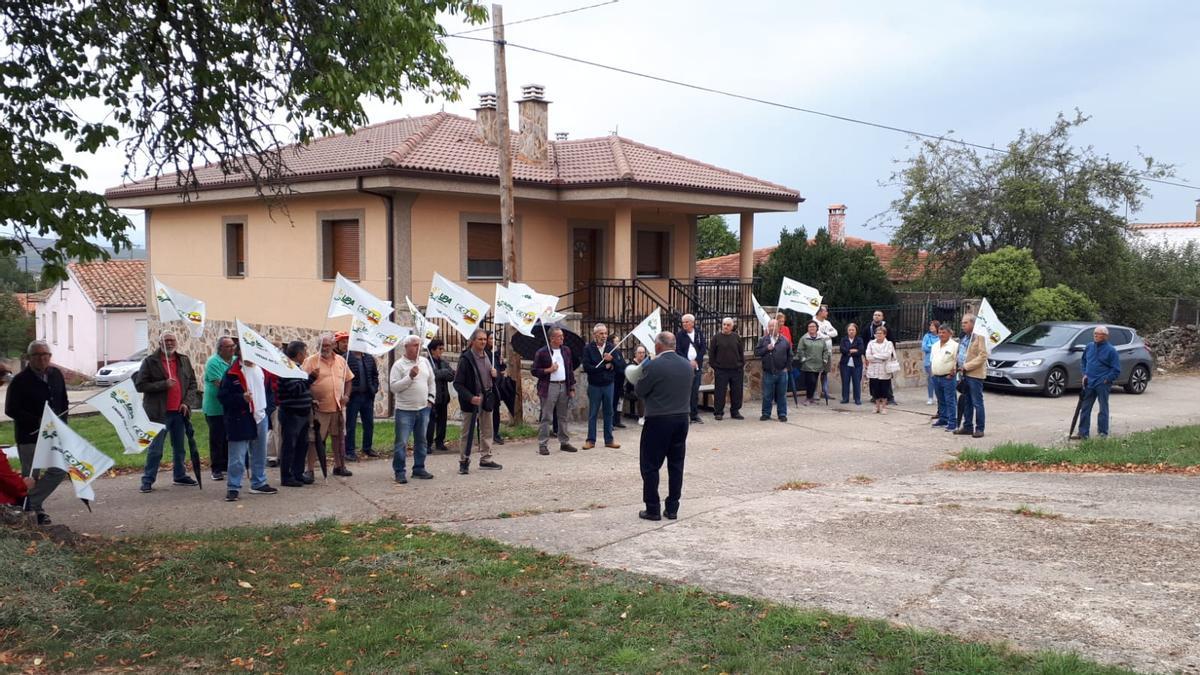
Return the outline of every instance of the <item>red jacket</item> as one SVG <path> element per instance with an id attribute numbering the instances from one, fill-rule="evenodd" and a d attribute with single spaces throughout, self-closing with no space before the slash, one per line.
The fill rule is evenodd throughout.
<path id="1" fill-rule="evenodd" d="M 0 504 L 11 505 L 20 504 L 28 494 L 23 477 L 17 472 L 13 470 L 7 458 L 5 456 L 0 463 Z"/>

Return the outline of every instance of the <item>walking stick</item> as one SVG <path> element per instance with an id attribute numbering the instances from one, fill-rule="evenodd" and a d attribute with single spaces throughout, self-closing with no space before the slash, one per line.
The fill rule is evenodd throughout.
<path id="1" fill-rule="evenodd" d="M 1087 388 L 1081 388 L 1077 401 L 1072 419 L 1068 436 L 1069 439 L 1074 436 L 1081 412 L 1085 392 Z"/>

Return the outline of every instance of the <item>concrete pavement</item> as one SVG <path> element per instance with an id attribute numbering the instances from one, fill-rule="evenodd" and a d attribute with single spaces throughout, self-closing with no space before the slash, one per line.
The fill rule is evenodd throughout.
<path id="1" fill-rule="evenodd" d="M 387 461 L 352 464 L 355 476 L 267 496 L 245 494 L 238 504 L 223 503 L 224 484 L 208 484 L 204 490 L 170 487 L 169 474 L 161 474 L 156 493 L 140 495 L 135 475 L 100 481 L 92 515 L 62 490 L 46 506 L 59 522 L 89 533 L 112 534 L 208 529 L 243 524 L 294 523 L 324 516 L 358 521 L 392 514 L 453 531 L 491 538 L 711 588 L 952 632 L 969 638 L 1010 640 L 1023 648 L 1071 649 L 1096 659 L 1142 670 L 1200 672 L 1200 570 L 1200 481 L 1180 476 L 956 473 L 931 468 L 965 445 L 985 448 L 1009 440 L 1051 443 L 1064 441 L 1075 399 L 987 394 L 987 438 L 965 440 L 928 427 L 929 407 L 906 391 L 900 408 L 883 417 L 862 406 L 792 409 L 789 424 L 757 421 L 757 400 L 745 408 L 745 421 L 726 420 L 692 427 L 680 520 L 650 523 L 638 520 L 637 426 L 617 433 L 625 447 L 538 456 L 534 442 L 510 443 L 497 451 L 505 470 L 456 475 L 456 456 L 435 455 L 428 464 L 437 479 L 395 486 Z M 1112 394 L 1114 434 L 1173 424 L 1200 423 L 1200 407 L 1194 403 L 1200 377 L 1161 377 L 1141 396 Z M 815 481 L 820 487 L 796 493 L 774 490 L 787 481 Z M 1013 513 L 1022 503 L 1057 516 L 1040 520 Z"/>

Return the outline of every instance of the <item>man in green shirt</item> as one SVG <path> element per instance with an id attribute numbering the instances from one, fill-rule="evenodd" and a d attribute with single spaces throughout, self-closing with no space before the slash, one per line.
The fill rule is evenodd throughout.
<path id="1" fill-rule="evenodd" d="M 209 448 L 212 476 L 212 480 L 223 480 L 227 471 L 228 457 L 228 448 L 223 415 L 223 407 L 217 396 L 220 384 L 233 362 L 235 350 L 234 340 L 229 337 L 220 337 L 217 344 L 217 352 L 207 360 L 204 373 L 204 390 L 202 406 L 209 432 Z"/>

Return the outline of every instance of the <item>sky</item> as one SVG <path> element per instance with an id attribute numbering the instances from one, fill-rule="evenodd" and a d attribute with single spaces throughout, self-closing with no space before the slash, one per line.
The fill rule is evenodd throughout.
<path id="1" fill-rule="evenodd" d="M 1136 161 L 1141 152 L 1177 166 L 1178 180 L 1200 186 L 1200 49 L 1195 48 L 1200 4 L 1189 0 L 1132 3 L 1112 1 L 905 2 L 862 0 L 852 3 L 703 0 L 622 0 L 592 9 L 506 27 L 508 41 L 619 67 L 792 105 L 934 134 L 948 133 L 974 143 L 1003 146 L 1023 128 L 1047 129 L 1058 113 L 1079 109 L 1093 118 L 1075 136 L 1076 141 L 1114 159 Z M 550 102 L 550 129 L 579 139 L 612 133 L 712 164 L 796 188 L 806 200 L 795 213 L 756 216 L 755 247 L 774 245 L 782 227 L 823 227 L 829 203 L 847 204 L 847 234 L 885 241 L 894 221 L 880 216 L 901 192 L 889 177 L 917 148 L 911 136 L 654 82 L 509 47 L 507 57 L 510 100 L 518 99 L 522 83 L 543 84 Z M 426 103 L 416 93 L 402 103 L 369 102 L 372 123 L 444 110 L 470 117 L 479 92 L 495 91 L 492 44 L 452 38 L 446 42 L 456 65 L 472 80 L 459 101 Z M 1151 184 L 1152 193 L 1132 222 L 1192 220 L 1200 190 Z M 89 174 L 87 188 L 100 190 L 120 183 L 122 154 L 115 151 L 78 159 Z M 508 0 L 502 4 L 508 22 L 596 3 L 603 0 Z M 449 19 L 445 25 L 450 32 L 472 28 Z"/>

